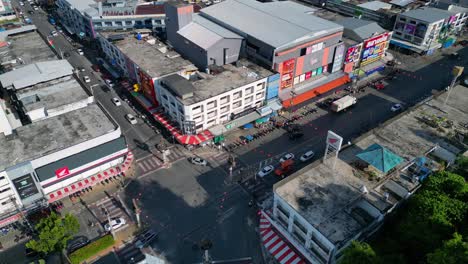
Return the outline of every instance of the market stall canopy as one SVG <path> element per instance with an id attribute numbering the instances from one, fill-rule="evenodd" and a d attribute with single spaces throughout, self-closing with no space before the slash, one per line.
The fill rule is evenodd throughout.
<path id="1" fill-rule="evenodd" d="M 360 159 L 366 162 L 370 165 L 383 172 L 386 173 L 395 167 L 403 161 L 401 157 L 392 152 L 386 148 L 378 144 L 373 144 L 365 150 L 357 155 Z"/>

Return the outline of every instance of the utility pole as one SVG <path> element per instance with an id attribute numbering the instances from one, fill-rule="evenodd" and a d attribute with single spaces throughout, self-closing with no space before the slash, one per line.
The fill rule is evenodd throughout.
<path id="1" fill-rule="evenodd" d="M 136 199 L 132 199 L 133 204 L 135 209 L 135 214 L 137 222 L 137 225 L 140 229 L 141 227 L 141 220 L 140 218 L 141 210 L 138 205 Z"/>
<path id="2" fill-rule="evenodd" d="M 10 198 L 10 200 L 18 211 L 21 217 L 25 222 L 29 229 L 31 233 L 34 233 L 34 230 L 31 224 L 25 215 L 22 209 L 18 204 L 16 201 L 16 196 L 15 198 L 12 194 L 9 198 Z"/>
<path id="3" fill-rule="evenodd" d="M 461 74 L 463 73 L 464 69 L 464 67 L 460 66 L 455 66 L 452 71 L 453 78 L 451 83 L 449 87 L 448 86 L 448 91 L 446 99 L 444 101 L 444 108 L 450 96 L 451 92 L 455 85 L 456 81 Z"/>

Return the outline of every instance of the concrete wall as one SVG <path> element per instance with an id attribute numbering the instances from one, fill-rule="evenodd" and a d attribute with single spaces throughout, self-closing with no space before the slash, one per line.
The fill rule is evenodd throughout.
<path id="1" fill-rule="evenodd" d="M 239 58 L 240 51 L 242 42 L 242 39 L 224 39 L 209 48 L 207 55 L 208 65 L 214 64 L 220 66 L 236 62 Z"/>
<path id="2" fill-rule="evenodd" d="M 166 26 L 167 39 L 170 44 L 175 45 L 179 39 L 177 36 L 177 31 L 192 21 L 193 7 L 192 5 L 189 5 L 181 7 L 177 7 L 171 4 L 165 4 L 166 20 L 165 22 Z"/>

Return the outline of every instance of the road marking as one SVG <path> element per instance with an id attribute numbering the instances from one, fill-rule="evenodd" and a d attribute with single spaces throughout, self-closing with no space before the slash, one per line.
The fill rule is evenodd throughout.
<path id="1" fill-rule="evenodd" d="M 153 156 L 151 159 L 153 161 L 158 165 L 156 166 L 161 166 L 162 164 L 162 163 L 158 158 Z"/>
<path id="2" fill-rule="evenodd" d="M 148 168 L 147 170 L 144 164 L 143 166 L 143 161 L 142 161 L 138 163 L 138 166 L 141 167 L 139 168 L 143 170 L 143 172 L 148 171 Z"/>
<path id="3" fill-rule="evenodd" d="M 158 165 L 154 160 L 153 158 L 155 157 L 151 157 L 145 160 L 145 162 L 147 162 L 153 167 Z"/>

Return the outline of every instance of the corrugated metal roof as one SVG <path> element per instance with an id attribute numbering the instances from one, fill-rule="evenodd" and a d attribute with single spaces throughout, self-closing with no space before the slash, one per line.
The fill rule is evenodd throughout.
<path id="1" fill-rule="evenodd" d="M 380 1 L 370 1 L 372 2 L 368 2 L 361 4 L 359 4 L 358 7 L 359 7 L 371 10 L 376 11 L 380 9 L 390 9 L 391 7 L 391 5 Z"/>
<path id="2" fill-rule="evenodd" d="M 205 18 L 195 13 L 192 17 L 193 21 L 200 25 L 217 34 L 223 37 L 223 38 L 234 39 L 242 39 L 242 36 L 239 35 Z"/>
<path id="3" fill-rule="evenodd" d="M 436 22 L 442 20 L 449 18 L 453 14 L 448 11 L 443 10 L 435 8 L 428 7 L 424 7 L 422 8 L 414 9 L 400 14 L 400 16 L 403 16 L 416 19 L 422 21 L 430 23 Z"/>
<path id="4" fill-rule="evenodd" d="M 360 39 L 355 41 L 361 41 L 370 37 L 377 33 L 377 34 L 384 33 L 386 30 L 379 26 L 376 22 L 349 17 L 348 17 L 336 22 L 344 26 L 345 29 L 348 29 L 353 31 Z"/>
<path id="5" fill-rule="evenodd" d="M 37 84 L 38 83 L 44 82 L 65 76 L 73 74 L 73 68 L 67 60 L 56 60 L 54 61 L 49 61 L 39 62 L 32 64 L 27 65 L 23 67 L 0 75 L 0 84 L 5 88 L 12 86 L 16 89 L 19 89 Z"/>
<path id="6" fill-rule="evenodd" d="M 18 34 L 21 33 L 31 31 L 33 31 L 37 29 L 35 25 L 27 25 L 21 27 L 0 32 L 0 40 L 6 40 L 6 38 L 10 35 Z"/>
<path id="7" fill-rule="evenodd" d="M 189 40 L 201 48 L 206 50 L 213 45 L 223 39 L 221 36 L 196 23 L 192 22 L 187 25 L 178 31 L 178 34 Z"/>
<path id="8" fill-rule="evenodd" d="M 227 0 L 223 2 L 200 10 L 202 15 L 218 21 L 222 24 L 226 24 L 240 35 L 249 35 L 275 48 L 303 42 L 322 37 L 342 30 L 342 26 L 327 20 L 311 15 L 315 9 L 310 8 L 288 1 L 265 3 L 249 0 Z"/>
<path id="9" fill-rule="evenodd" d="M 392 0 L 390 3 L 397 6 L 403 7 L 408 5 L 409 4 L 414 2 L 416 0 Z"/>
<path id="10" fill-rule="evenodd" d="M 83 151 L 79 153 L 57 161 L 36 169 L 36 173 L 38 177 L 41 182 L 48 179 L 55 177 L 55 171 L 60 168 L 67 167 L 70 171 L 77 168 L 85 165 L 89 163 L 113 154 L 119 151 L 125 150 L 127 147 L 126 142 L 124 136 L 116 139 L 93 148 Z"/>

